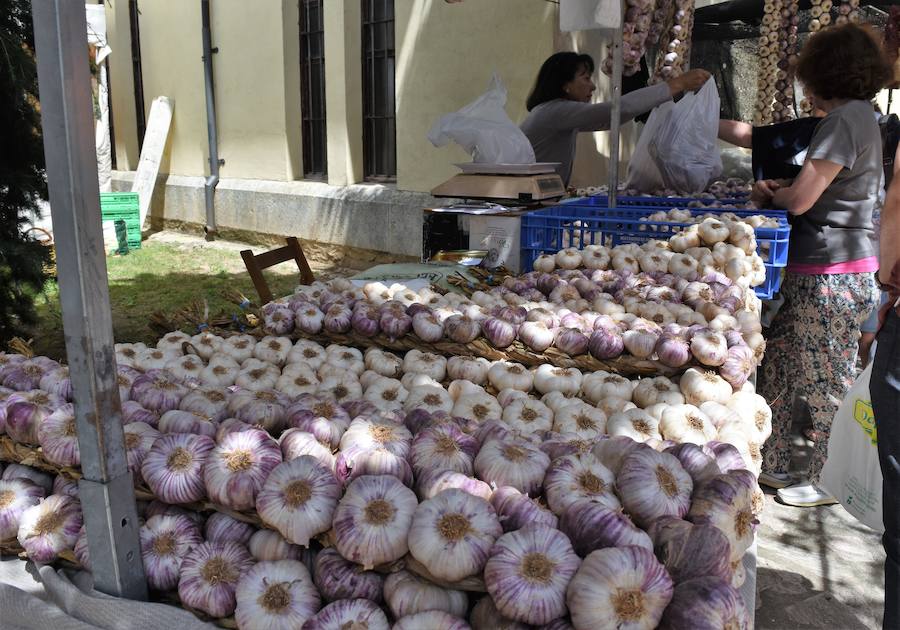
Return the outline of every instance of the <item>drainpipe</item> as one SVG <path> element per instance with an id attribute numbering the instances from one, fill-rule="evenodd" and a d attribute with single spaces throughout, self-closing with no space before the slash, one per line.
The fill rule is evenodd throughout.
<path id="1" fill-rule="evenodd" d="M 205 194 L 206 224 L 204 228 L 207 241 L 215 240 L 217 232 L 215 212 L 215 190 L 219 180 L 219 168 L 225 161 L 218 158 L 218 146 L 213 74 L 212 54 L 217 53 L 219 48 L 213 48 L 211 44 L 211 34 L 209 0 L 201 0 L 202 32 L 202 40 L 205 87 L 210 174 L 205 180 Z"/>

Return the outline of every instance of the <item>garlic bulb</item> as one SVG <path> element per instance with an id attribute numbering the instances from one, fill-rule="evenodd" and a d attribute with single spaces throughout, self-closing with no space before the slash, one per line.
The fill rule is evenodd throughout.
<path id="1" fill-rule="evenodd" d="M 529 395 L 524 391 L 508 388 L 500 391 L 496 396 L 497 400 L 504 409 L 515 400 L 520 399 L 528 399 Z M 553 409 L 555 408 L 542 399 L 541 402 L 545 404 L 549 408 Z M 555 393 L 563 396 L 557 392 Z"/>
<path id="2" fill-rule="evenodd" d="M 552 430 L 558 433 L 567 434 L 572 434 L 584 439 L 593 439 L 606 433 L 607 417 L 603 411 L 579 400 L 570 400 L 568 404 L 562 407 L 554 414 Z"/>
<path id="3" fill-rule="evenodd" d="M 239 364 L 254 356 L 253 355 L 253 350 L 256 344 L 256 340 L 252 335 L 242 334 L 225 338 L 219 348 L 219 352 L 230 357 Z"/>
<path id="4" fill-rule="evenodd" d="M 534 378 L 533 374 L 520 364 L 507 361 L 496 361 L 491 366 L 488 372 L 488 380 L 497 390 L 501 390 L 509 388 L 529 392 L 532 388 L 534 384 Z"/>
<path id="5" fill-rule="evenodd" d="M 543 395 L 552 391 L 559 391 L 564 395 L 570 397 L 576 395 L 581 388 L 582 382 L 582 374 L 577 368 L 561 368 L 553 366 L 549 364 L 542 364 L 535 371 L 533 384 L 535 389 Z"/>
<path id="6" fill-rule="evenodd" d="M 739 391 L 728 400 L 726 406 L 737 414 L 743 422 L 743 427 L 750 439 L 755 442 L 761 444 L 765 442 L 772 433 L 772 414 L 771 409 L 764 398 L 754 393 Z"/>
<path id="7" fill-rule="evenodd" d="M 753 542 L 755 529 L 758 522 L 753 511 L 753 500 L 756 483 L 752 477 L 748 479 L 742 476 L 741 470 L 717 475 L 698 489 L 687 516 L 688 520 L 696 524 L 707 524 L 715 526 L 725 534 L 731 546 L 731 562 L 738 561 Z"/>
<path id="8" fill-rule="evenodd" d="M 659 421 L 644 410 L 635 408 L 616 413 L 609 417 L 606 427 L 607 433 L 611 436 L 626 436 L 638 442 L 642 442 L 649 439 L 656 439 L 661 440 L 662 436 L 659 431 Z"/>
<path id="9" fill-rule="evenodd" d="M 679 443 L 688 442 L 703 445 L 717 437 L 717 429 L 708 415 L 693 405 L 680 404 L 669 406 L 662 412 L 659 427 L 663 438 Z"/>
<path id="10" fill-rule="evenodd" d="M 203 332 L 191 337 L 190 342 L 193 349 L 200 358 L 207 361 L 217 352 L 224 341 L 223 337 L 207 332 Z"/>
<path id="11" fill-rule="evenodd" d="M 138 353 L 135 363 L 135 367 L 143 371 L 160 370 L 164 369 L 166 364 L 182 355 L 181 350 L 168 349 L 168 350 L 148 348 Z"/>
<path id="12" fill-rule="evenodd" d="M 328 397 L 340 403 L 361 398 L 363 394 L 362 388 L 356 376 L 349 372 L 343 370 L 343 375 L 332 375 L 322 379 L 317 390 L 317 395 Z"/>
<path id="13" fill-rule="evenodd" d="M 138 354 L 148 348 L 145 343 L 117 343 L 115 346 L 115 359 L 118 366 L 123 366 L 136 367 Z"/>
<path id="14" fill-rule="evenodd" d="M 336 344 L 331 344 L 326 349 L 326 360 L 324 364 L 350 372 L 358 376 L 366 369 L 363 355 L 358 349 Z"/>
<path id="15" fill-rule="evenodd" d="M 663 567 L 656 559 L 651 551 L 637 547 L 628 547 L 600 549 L 587 556 L 568 586 L 567 603 L 573 625 L 577 628 L 608 628 L 651 629 L 657 627 L 665 609 L 673 596 L 673 583 Z"/>
<path id="16" fill-rule="evenodd" d="M 363 398 L 383 410 L 395 410 L 404 408 L 404 402 L 408 395 L 407 389 L 403 386 L 399 380 L 383 377 L 378 377 L 366 390 Z"/>
<path id="17" fill-rule="evenodd" d="M 334 477 L 331 470 L 311 456 L 303 456 L 281 463 L 272 470 L 256 498 L 256 509 L 263 522 L 279 531 L 289 542 L 306 547 L 313 536 L 329 529 L 340 494 L 340 485 Z"/>
<path id="18" fill-rule="evenodd" d="M 489 595 L 484 595 L 474 607 L 469 618 L 473 630 L 531 630 L 532 626 L 512 620 L 502 616 Z"/>
<path id="19" fill-rule="evenodd" d="M 133 381 L 131 393 L 131 399 L 135 401 L 147 409 L 161 413 L 178 408 L 179 403 L 187 394 L 189 390 L 183 385 L 170 379 L 165 372 L 148 372 Z"/>
<path id="20" fill-rule="evenodd" d="M 616 481 L 625 511 L 641 526 L 646 526 L 655 519 L 664 515 L 684 516 L 691 507 L 691 496 L 693 485 L 691 478 L 681 466 L 677 458 L 667 453 L 660 453 L 651 449 L 638 449 L 627 456 L 623 462 Z"/>
<path id="21" fill-rule="evenodd" d="M 535 352 L 541 353 L 548 349 L 553 343 L 555 336 L 554 332 L 543 322 L 539 321 L 527 321 L 520 326 L 518 333 L 518 337 L 522 342 L 526 346 Z"/>
<path id="22" fill-rule="evenodd" d="M 210 437 L 215 437 L 217 429 L 217 425 L 208 418 L 199 414 L 191 412 L 178 410 L 165 411 L 160 418 L 158 426 L 160 432 L 168 434 L 191 434 L 204 435 Z"/>
<path id="23" fill-rule="evenodd" d="M 289 461 L 304 455 L 311 455 L 331 471 L 335 470 L 335 459 L 330 446 L 323 445 L 313 434 L 296 428 L 285 430 L 280 439 L 280 444 L 284 461 Z"/>
<path id="24" fill-rule="evenodd" d="M 214 503 L 237 510 L 248 510 L 254 507 L 257 494 L 271 471 L 283 460 L 279 446 L 268 434 L 260 429 L 227 434 L 209 454 L 204 469 L 204 480 L 208 497 Z"/>
<path id="25" fill-rule="evenodd" d="M 405 426 L 380 418 L 374 418 L 370 419 L 360 415 L 352 422 L 340 440 L 340 449 L 345 452 L 352 451 L 368 451 L 380 449 L 384 449 L 397 456 L 403 458 L 408 457 L 412 441 L 412 435 Z"/>
<path id="26" fill-rule="evenodd" d="M 156 439 L 152 447 L 142 463 L 141 474 L 149 487 L 158 498 L 168 503 L 188 503 L 202 499 L 205 495 L 202 471 L 210 452 L 216 447 L 210 436 L 177 433 L 163 435 Z"/>
<path id="27" fill-rule="evenodd" d="M 65 404 L 64 399 L 38 390 L 11 394 L 5 401 L 5 431 L 16 442 L 24 444 L 39 444 L 38 430 L 42 423 L 57 409 Z"/>
<path id="28" fill-rule="evenodd" d="M 203 540 L 199 527 L 188 517 L 181 515 L 158 515 L 150 518 L 140 527 L 140 541 L 142 558 L 149 587 L 159 591 L 169 591 L 177 587 L 182 560 L 192 548 L 201 544 Z"/>
<path id="29" fill-rule="evenodd" d="M 630 380 L 617 374 L 613 374 L 603 371 L 597 371 L 584 376 L 582 384 L 582 390 L 587 400 L 598 406 L 601 400 L 611 397 L 628 401 L 632 400 L 634 385 Z"/>
<path id="30" fill-rule="evenodd" d="M 688 442 L 665 449 L 666 452 L 676 457 L 690 476 L 694 484 L 695 488 L 716 476 L 721 472 L 710 449 Z"/>
<path id="31" fill-rule="evenodd" d="M 68 403 L 55 411 L 42 421 L 37 432 L 38 442 L 41 446 L 43 455 L 46 460 L 54 464 L 65 467 L 76 467 L 80 465 L 80 457 L 76 429 L 76 423 L 73 404 Z"/>
<path id="32" fill-rule="evenodd" d="M 615 478 L 612 472 L 604 466 L 591 454 L 581 456 L 571 455 L 558 458 L 552 461 L 543 482 L 546 500 L 553 513 L 559 516 L 573 503 L 580 501 L 591 501 L 603 504 L 613 509 L 618 509 L 621 505 L 615 494 Z"/>
<path id="33" fill-rule="evenodd" d="M 280 369 L 273 364 L 259 360 L 259 359 L 252 358 L 245 361 L 241 364 L 241 368 L 235 379 L 235 385 L 245 389 L 253 391 L 268 390 L 274 389 L 281 375 Z"/>
<path id="34" fill-rule="evenodd" d="M 665 403 L 671 405 L 684 404 L 684 397 L 679 390 L 678 386 L 669 379 L 665 377 L 656 377 L 654 378 L 645 378 L 638 381 L 632 393 L 632 398 L 636 405 L 641 408 L 646 408 L 652 405 L 660 403 Z"/>
<path id="35" fill-rule="evenodd" d="M 205 535 L 207 542 L 216 543 L 221 543 L 232 542 L 244 545 L 248 544 L 255 530 L 251 524 L 239 520 L 221 512 L 215 512 L 205 521 Z"/>
<path id="36" fill-rule="evenodd" d="M 299 627 L 315 614 L 320 606 L 320 597 L 313 584 L 307 569 L 299 560 L 281 560 L 260 562 L 250 568 L 240 577 L 235 590 L 236 605 L 235 612 L 235 619 L 241 630 L 291 630 Z"/>
<path id="37" fill-rule="evenodd" d="M 405 356 L 403 362 L 403 370 L 407 373 L 413 373 L 424 374 L 432 378 L 437 381 L 442 381 L 446 375 L 446 367 L 447 361 L 444 357 L 434 354 L 422 352 L 416 349 L 411 349 Z"/>
<path id="38" fill-rule="evenodd" d="M 721 628 L 731 628 L 735 630 L 748 630 L 753 627 L 753 619 L 744 602 L 743 596 L 724 579 L 711 576 L 692 579 L 675 586 L 673 597 L 662 618 L 662 627 L 671 628 L 691 628 L 697 630 L 711 630 Z"/>
<path id="39" fill-rule="evenodd" d="M 482 357 L 464 356 L 454 356 L 448 359 L 446 369 L 448 378 L 452 380 L 466 380 L 481 386 L 486 382 L 491 363 Z"/>
<path id="40" fill-rule="evenodd" d="M 521 529 L 502 535 L 492 549 L 485 568 L 485 584 L 497 608 L 505 617 L 531 624 L 545 624 L 566 614 L 565 598 L 567 586 L 578 569 L 580 562 L 567 537 L 556 529 L 542 525 L 528 525 Z"/>
<path id="41" fill-rule="evenodd" d="M 545 405 L 539 401 L 524 397 L 515 400 L 508 404 L 502 413 L 502 420 L 514 430 L 524 434 L 528 434 L 539 431 L 549 431 L 553 425 L 553 412 Z"/>
<path id="42" fill-rule="evenodd" d="M 496 489 L 490 497 L 490 501 L 496 512 L 504 532 L 514 531 L 530 524 L 537 525 L 546 525 L 555 529 L 559 521 L 554 514 L 526 495 L 509 486 L 503 486 Z"/>
<path id="43" fill-rule="evenodd" d="M 490 500 L 493 492 L 491 486 L 480 480 L 452 470 L 436 470 L 419 475 L 416 480 L 416 487 L 419 497 L 423 500 L 429 499 L 450 488 L 458 488 L 474 496 Z"/>
<path id="44" fill-rule="evenodd" d="M 156 347 L 161 350 L 178 352 L 180 355 L 182 352 L 183 344 L 186 342 L 190 342 L 191 338 L 190 336 L 181 331 L 176 330 L 166 334 L 157 342 Z"/>
<path id="45" fill-rule="evenodd" d="M 38 504 L 24 509 L 19 518 L 19 525 L 16 537 L 30 559 L 37 564 L 48 564 L 56 559 L 61 551 L 72 550 L 83 522 L 80 503 L 71 497 L 60 495 L 50 495 Z"/>
<path id="46" fill-rule="evenodd" d="M 294 345 L 286 357 L 286 362 L 288 365 L 295 364 L 302 364 L 313 370 L 318 370 L 326 361 L 327 356 L 325 350 L 318 344 L 309 340 L 303 339 L 299 339 Z"/>
<path id="47" fill-rule="evenodd" d="M 284 365 L 293 345 L 292 341 L 288 337 L 266 336 L 259 341 L 253 348 L 253 356 L 261 361 L 280 367 Z"/>
<path id="48" fill-rule="evenodd" d="M 647 533 L 635 526 L 629 517 L 619 509 L 609 507 L 601 503 L 586 501 L 577 501 L 570 504 L 560 518 L 559 527 L 570 539 L 575 550 L 580 556 L 585 556 L 598 549 L 612 547 L 637 546 L 653 551 L 653 544 Z"/>
<path id="49" fill-rule="evenodd" d="M 18 479 L 0 480 L 0 541 L 4 541 L 16 536 L 23 512 L 30 507 L 38 505 L 45 496 L 45 490 L 28 479 L 16 478 Z"/>
<path id="50" fill-rule="evenodd" d="M 681 377 L 679 385 L 687 403 L 699 406 L 704 402 L 711 401 L 727 404 L 733 393 L 731 385 L 714 372 L 698 370 L 690 367 Z"/>
<path id="51" fill-rule="evenodd" d="M 490 440 L 482 446 L 474 462 L 474 467 L 478 477 L 487 483 L 499 486 L 511 486 L 529 495 L 536 495 L 540 490 L 545 473 L 550 463 L 549 457 L 535 446 L 523 440 L 512 440 L 506 441 Z"/>
<path id="52" fill-rule="evenodd" d="M 408 551 L 407 536 L 417 503 L 416 495 L 393 476 L 360 476 L 350 483 L 335 512 L 333 523 L 336 548 L 342 556 L 369 569 L 381 564 L 397 560 Z"/>
<path id="53" fill-rule="evenodd" d="M 727 342 L 722 334 L 711 330 L 703 332 L 698 332 L 691 337 L 690 347 L 693 355 L 698 361 L 704 365 L 711 366 L 719 366 L 726 362 L 728 354 Z"/>
<path id="54" fill-rule="evenodd" d="M 418 409 L 422 409 L 432 413 L 440 411 L 450 413 L 453 408 L 454 404 L 453 400 L 448 392 L 441 387 L 433 385 L 420 385 L 414 387 L 410 390 L 403 404 L 403 408 L 408 412 Z"/>
<path id="55" fill-rule="evenodd" d="M 464 591 L 448 589 L 436 585 L 405 570 L 389 574 L 385 581 L 384 588 L 385 599 L 393 615 L 398 618 L 422 612 L 436 610 L 445 612 L 457 616 L 464 616 L 468 606 L 468 599 Z"/>
<path id="56" fill-rule="evenodd" d="M 244 546 L 233 542 L 221 543 L 205 542 L 193 548 L 183 559 L 178 586 L 179 597 L 183 603 L 208 614 L 213 617 L 224 617 L 233 614 L 236 605 L 235 590 L 241 575 L 253 567 L 253 559 Z"/>
<path id="57" fill-rule="evenodd" d="M 51 493 L 53 486 L 53 477 L 49 474 L 27 466 L 18 464 L 8 464 L 4 470 L 1 479 L 4 481 L 9 481 L 17 479 L 25 479 L 31 481 L 43 489 L 47 494 Z"/>
<path id="58" fill-rule="evenodd" d="M 365 599 L 342 599 L 334 602 L 326 606 L 303 624 L 301 630 L 351 630 L 357 628 L 363 628 L 367 630 L 390 630 L 390 625 L 383 611 L 374 603 Z"/>
<path id="59" fill-rule="evenodd" d="M 256 425 L 276 435 L 281 432 L 285 425 L 286 410 L 291 403 L 289 397 L 275 390 L 263 389 L 252 390 L 236 389 L 229 398 L 228 407 L 231 416 L 248 423 Z"/>
<path id="60" fill-rule="evenodd" d="M 48 371 L 44 373 L 39 382 L 39 388 L 51 394 L 62 397 L 67 400 L 72 400 L 72 388 L 71 381 L 69 377 L 69 369 L 66 365 Z"/>
<path id="61" fill-rule="evenodd" d="M 498 419 L 502 417 L 502 409 L 495 398 L 485 393 L 474 393 L 472 394 L 467 394 L 458 398 L 451 412 L 451 416 L 466 418 L 482 423 L 489 419 Z"/>
<path id="62" fill-rule="evenodd" d="M 200 373 L 200 381 L 204 384 L 211 387 L 229 387 L 234 384 L 237 377 L 240 372 L 240 364 L 231 356 L 223 352 L 215 354 L 211 357 L 208 364 Z"/>
<path id="63" fill-rule="evenodd" d="M 648 532 L 652 539 L 657 556 L 663 563 L 676 584 L 696 578 L 710 576 L 722 579 L 730 579 L 732 573 L 729 542 L 724 534 L 713 525 L 696 525 L 672 516 L 666 516 L 654 521 Z"/>
<path id="64" fill-rule="evenodd" d="M 377 348 L 370 348 L 366 350 L 364 357 L 364 364 L 366 368 L 388 378 L 399 378 L 403 373 L 403 360 L 396 355 Z"/>
<path id="65" fill-rule="evenodd" d="M 204 362 L 199 357 L 192 355 L 187 355 L 178 357 L 166 363 L 164 369 L 172 375 L 177 381 L 187 385 L 198 384 L 201 380 L 202 374 L 205 367 Z"/>
<path id="66" fill-rule="evenodd" d="M 304 559 L 304 551 L 301 547 L 289 543 L 279 532 L 267 529 L 260 529 L 253 533 L 247 544 L 249 551 L 255 560 L 259 561 L 294 560 Z"/>
<path id="67" fill-rule="evenodd" d="M 461 618 L 442 611 L 432 610 L 409 615 L 399 618 L 393 626 L 391 630 L 418 630 L 422 628 L 428 628 L 434 630 L 471 630 L 471 627 Z"/>
<path id="68" fill-rule="evenodd" d="M 475 439 L 464 433 L 456 426 L 452 424 L 446 424 L 425 429 L 417 433 L 412 443 L 409 455 L 409 460 L 414 472 L 418 476 L 430 470 L 451 470 L 467 475 L 473 475 L 473 462 L 478 449 L 478 445 Z"/>
<path id="69" fill-rule="evenodd" d="M 52 494 L 60 494 L 68 496 L 75 499 L 79 498 L 78 486 L 77 482 L 58 474 L 53 481 Z"/>
<path id="70" fill-rule="evenodd" d="M 306 365 L 301 363 L 289 364 L 285 366 L 276 384 L 275 389 L 293 398 L 306 394 L 313 394 L 317 391 L 319 384 L 319 379 L 315 371 Z"/>
<path id="71" fill-rule="evenodd" d="M 216 422 L 220 422 L 229 417 L 229 398 L 223 390 L 215 387 L 198 387 L 190 391 L 181 401 L 179 405 L 179 410 L 192 412 Z"/>
<path id="72" fill-rule="evenodd" d="M 502 531 L 495 512 L 488 502 L 458 489 L 448 489 L 425 501 L 418 506 L 413 517 L 408 537 L 409 551 L 435 577 L 452 583 L 481 572 L 487 559 L 489 550 Z"/>
<path id="73" fill-rule="evenodd" d="M 315 585 L 326 601 L 363 598 L 379 604 L 382 600 L 382 594 L 385 578 L 380 574 L 373 571 L 362 571 L 359 566 L 345 560 L 334 548 L 326 548 L 319 552 L 316 557 L 314 576 Z"/>

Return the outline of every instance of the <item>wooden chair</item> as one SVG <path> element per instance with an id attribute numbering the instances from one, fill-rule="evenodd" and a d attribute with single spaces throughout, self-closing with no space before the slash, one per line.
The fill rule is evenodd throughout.
<path id="1" fill-rule="evenodd" d="M 277 264 L 293 259 L 298 267 L 302 284 L 307 285 L 314 281 L 314 277 L 297 238 L 293 237 L 287 237 L 285 246 L 256 255 L 250 250 L 244 250 L 240 253 L 262 304 L 272 301 L 273 297 L 262 271 Z"/>

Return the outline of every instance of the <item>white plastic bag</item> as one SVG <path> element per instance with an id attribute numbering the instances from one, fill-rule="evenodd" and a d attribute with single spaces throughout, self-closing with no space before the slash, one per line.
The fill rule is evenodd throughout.
<path id="1" fill-rule="evenodd" d="M 494 74 L 488 91 L 471 103 L 454 113 L 442 116 L 433 126 L 427 136 L 433 145 L 437 147 L 445 146 L 452 140 L 459 144 L 470 154 L 476 163 L 508 164 L 527 164 L 535 162 L 535 155 L 530 142 L 521 130 L 510 120 L 505 111 L 507 92 L 498 76 Z"/>
<path id="2" fill-rule="evenodd" d="M 650 150 L 651 141 L 655 141 L 662 127 L 666 125 L 671 114 L 674 104 L 671 100 L 652 110 L 640 134 L 631 158 L 628 164 L 626 178 L 626 188 L 639 190 L 648 194 L 665 188 L 665 184 L 655 159 Z"/>
<path id="3" fill-rule="evenodd" d="M 869 388 L 872 367 L 870 362 L 843 400 L 834 418 L 830 433 L 827 459 L 821 474 L 821 485 L 841 503 L 847 511 L 864 524 L 878 532 L 884 532 L 882 497 L 883 480 L 877 450 L 877 436 Z"/>
<path id="4" fill-rule="evenodd" d="M 656 162 L 668 187 L 676 190 L 694 193 L 701 192 L 722 173 L 722 163 L 717 141 L 720 107 L 720 103 L 716 83 L 709 79 L 697 93 L 686 93 L 673 107 L 671 116 L 657 137 L 656 150 Z"/>

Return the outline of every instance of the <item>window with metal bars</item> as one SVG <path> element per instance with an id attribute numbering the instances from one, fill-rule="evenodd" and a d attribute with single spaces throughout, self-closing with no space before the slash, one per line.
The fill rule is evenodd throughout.
<path id="1" fill-rule="evenodd" d="M 324 59 L 325 61 L 323 14 L 324 0 L 300 0 L 300 45 L 301 105 L 303 164 L 304 177 L 310 179 L 325 179 L 327 174 L 325 76 Z"/>
<path id="2" fill-rule="evenodd" d="M 395 76 L 394 25 L 394 0 L 362 0 L 363 76 L 363 142 L 365 179 L 369 181 L 396 181 Z"/>

